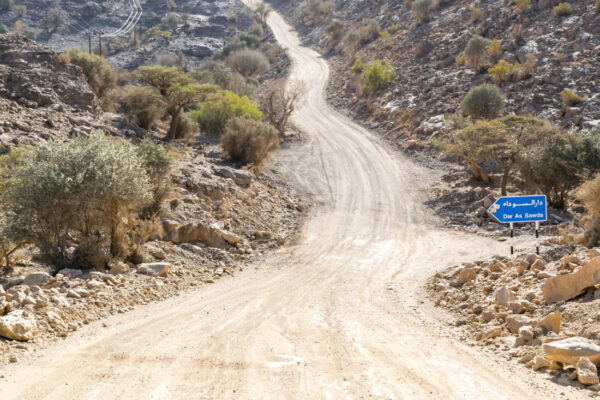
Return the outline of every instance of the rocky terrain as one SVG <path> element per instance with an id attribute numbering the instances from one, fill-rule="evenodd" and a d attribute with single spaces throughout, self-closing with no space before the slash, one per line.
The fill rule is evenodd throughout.
<path id="1" fill-rule="evenodd" d="M 9 29 L 27 34 L 61 52 L 75 46 L 88 50 L 88 32 L 92 33 L 92 48 L 98 53 L 98 32 L 104 32 L 103 53 L 113 65 L 130 70 L 134 69 L 153 59 L 180 59 L 177 61 L 191 68 L 223 46 L 231 36 L 248 28 L 252 22 L 244 5 L 239 0 L 211 1 L 179 0 L 173 2 L 152 0 L 144 0 L 140 1 L 143 14 L 137 25 L 135 36 L 133 31 L 115 36 L 110 35 L 124 25 L 131 13 L 131 1 L 85 2 L 66 0 L 53 1 L 24 0 L 13 3 L 27 8 L 23 16 L 15 10 L 0 10 L 0 24 L 4 24 Z M 43 26 L 43 22 L 49 11 L 54 8 L 62 9 L 64 22 L 56 29 L 48 29 Z M 168 15 L 172 15 L 167 27 L 162 19 Z M 97 7 L 88 11 L 84 8 L 91 2 Z M 155 26 L 155 31 L 147 32 Z"/>
<path id="2" fill-rule="evenodd" d="M 462 340 L 500 354 L 534 369 L 549 373 L 553 381 L 566 386 L 583 387 L 596 391 L 600 390 L 596 368 L 600 354 L 600 348 L 597 343 L 600 338 L 600 324 L 598 317 L 600 294 L 597 277 L 600 266 L 599 249 L 573 251 L 569 246 L 562 246 L 540 256 L 534 254 L 522 255 L 514 258 L 498 257 L 489 260 L 463 264 L 437 275 L 430 280 L 427 288 L 438 306 L 445 308 L 455 316 L 456 329 Z"/>
<path id="3" fill-rule="evenodd" d="M 247 263 L 261 258 L 264 253 L 281 246 L 291 239 L 300 223 L 305 205 L 292 190 L 275 177 L 244 169 L 222 158 L 218 141 L 200 138 L 187 146 L 171 141 L 170 150 L 176 160 L 170 178 L 170 190 L 162 207 L 160 220 L 148 227 L 147 240 L 136 263 L 114 262 L 108 270 L 96 271 L 82 270 L 76 265 L 60 268 L 38 261 L 34 248 L 27 248 L 15 254 L 16 266 L 12 272 L 0 276 L 0 363 L 13 362 L 35 350 L 40 343 L 68 335 L 83 324 L 119 312 L 125 312 L 134 306 L 174 295 L 187 288 L 211 283 L 217 279 L 243 269 Z M 55 51 L 18 35 L 0 35 L 0 151 L 3 155 L 21 144 L 35 145 L 42 141 L 66 139 L 102 131 L 109 135 L 127 138 L 135 142 L 147 137 L 160 142 L 165 126 L 160 126 L 151 132 L 128 124 L 121 114 L 101 113 L 98 100 L 89 87 L 79 67 L 62 63 Z"/>

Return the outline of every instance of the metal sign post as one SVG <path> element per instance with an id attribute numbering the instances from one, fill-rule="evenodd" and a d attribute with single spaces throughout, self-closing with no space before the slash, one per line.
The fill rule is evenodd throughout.
<path id="1" fill-rule="evenodd" d="M 509 223 L 511 232 L 511 255 L 515 254 L 513 241 L 514 235 L 514 223 L 521 222 L 535 222 L 536 226 L 536 252 L 539 256 L 539 223 L 547 220 L 547 200 L 545 195 L 534 195 L 532 196 L 522 196 L 500 197 L 487 211 L 490 216 L 499 223 Z"/>

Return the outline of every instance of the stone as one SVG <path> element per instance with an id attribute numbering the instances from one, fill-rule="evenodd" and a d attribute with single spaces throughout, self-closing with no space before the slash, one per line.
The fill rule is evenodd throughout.
<path id="1" fill-rule="evenodd" d="M 32 319 L 25 317 L 22 310 L 16 310 L 4 316 L 0 316 L 0 337 L 13 340 L 26 341 L 33 339 L 37 334 L 37 323 Z"/>
<path id="2" fill-rule="evenodd" d="M 495 303 L 500 306 L 505 306 L 516 298 L 515 294 L 509 289 L 505 286 L 504 286 L 497 291 L 496 290 L 495 297 Z"/>
<path id="3" fill-rule="evenodd" d="M 159 263 L 147 263 L 141 264 L 137 266 L 137 272 L 141 274 L 150 275 L 150 276 L 159 277 L 166 276 L 168 272 L 171 267 L 171 263 L 161 262 Z"/>
<path id="4" fill-rule="evenodd" d="M 222 177 L 232 179 L 237 185 L 242 186 L 249 186 L 252 182 L 253 178 L 253 174 L 248 171 L 240 170 L 235 169 L 227 167 L 214 168 L 215 174 Z"/>
<path id="5" fill-rule="evenodd" d="M 485 340 L 494 338 L 502 335 L 502 328 L 500 327 L 493 327 L 484 332 L 481 338 L 481 340 Z"/>
<path id="6" fill-rule="evenodd" d="M 547 278 L 542 285 L 542 292 L 545 300 L 548 304 L 556 302 L 569 300 L 582 294 L 587 288 L 591 287 L 600 282 L 600 258 L 595 258 L 583 265 L 580 269 L 570 273 Z"/>
<path id="7" fill-rule="evenodd" d="M 532 369 L 534 370 L 538 370 L 544 368 L 550 368 L 551 366 L 551 361 L 543 357 L 536 356 L 533 361 L 532 365 Z"/>
<path id="8" fill-rule="evenodd" d="M 114 263 L 110 266 L 110 271 L 108 272 L 112 275 L 116 275 L 128 273 L 130 269 L 129 265 L 123 262 L 119 261 Z"/>
<path id="9" fill-rule="evenodd" d="M 582 384 L 587 386 L 592 385 L 598 384 L 600 382 L 598 376 L 596 365 L 590 361 L 589 357 L 581 357 L 576 365 L 577 377 L 578 381 Z"/>
<path id="10" fill-rule="evenodd" d="M 507 304 L 507 309 L 513 313 L 514 314 L 522 314 L 525 310 L 525 309 L 521 303 L 520 301 L 512 301 Z"/>
<path id="11" fill-rule="evenodd" d="M 84 275 L 82 270 L 76 269 L 66 268 L 59 271 L 58 270 L 58 274 L 62 274 L 64 276 L 68 278 L 75 279 L 83 279 Z"/>
<path id="12" fill-rule="evenodd" d="M 506 322 L 507 326 L 510 332 L 514 334 L 518 334 L 520 328 L 524 326 L 532 325 L 536 322 L 527 316 L 516 314 L 517 315 L 506 316 Z"/>
<path id="13" fill-rule="evenodd" d="M 553 332 L 560 335 L 561 325 L 562 313 L 557 311 L 546 315 L 543 319 L 538 322 L 537 326 L 545 330 L 545 332 Z"/>
<path id="14" fill-rule="evenodd" d="M 48 282 L 52 277 L 51 275 L 45 272 L 35 272 L 25 277 L 24 281 L 23 282 L 24 285 L 33 286 L 42 286 Z"/>
<path id="15" fill-rule="evenodd" d="M 473 268 L 464 267 L 459 271 L 458 276 L 456 280 L 456 284 L 459 285 L 464 285 L 464 284 L 476 279 L 476 274 Z"/>
<path id="16" fill-rule="evenodd" d="M 547 358 L 561 363 L 564 365 L 576 365 L 581 357 L 588 357 L 590 361 L 596 365 L 600 362 L 600 346 L 588 339 L 575 336 L 543 344 L 543 349 Z"/>

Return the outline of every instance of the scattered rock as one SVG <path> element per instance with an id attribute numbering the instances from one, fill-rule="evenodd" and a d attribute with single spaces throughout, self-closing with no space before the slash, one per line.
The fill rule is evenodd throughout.
<path id="1" fill-rule="evenodd" d="M 588 386 L 597 384 L 600 382 L 598 376 L 596 365 L 590 361 L 589 357 L 581 357 L 576 365 L 577 377 L 578 381 L 584 385 Z"/>
<path id="2" fill-rule="evenodd" d="M 562 313 L 557 311 L 549 314 L 540 321 L 536 326 L 543 328 L 546 332 L 551 331 L 557 334 L 560 334 L 561 327 Z"/>
<path id="3" fill-rule="evenodd" d="M 580 295 L 588 288 L 593 286 L 600 281 L 600 258 L 595 258 L 574 272 L 567 274 L 548 278 L 542 285 L 542 291 L 544 298 L 547 303 L 553 303 L 559 301 L 563 301 L 571 299 Z"/>
<path id="4" fill-rule="evenodd" d="M 571 337 L 543 344 L 543 349 L 547 358 L 561 363 L 564 365 L 576 365 L 581 357 L 588 357 L 592 363 L 597 364 L 600 362 L 600 346 L 588 339 L 581 337 Z"/>
<path id="5" fill-rule="evenodd" d="M 24 285 L 33 286 L 42 286 L 48 282 L 52 277 L 50 274 L 43 272 L 36 272 L 26 276 L 26 277 L 23 282 Z"/>
<path id="6" fill-rule="evenodd" d="M 168 272 L 171 267 L 171 264 L 164 262 L 158 263 L 147 263 L 141 264 L 137 266 L 137 271 L 138 273 L 152 276 L 157 277 L 166 276 Z"/>
<path id="7" fill-rule="evenodd" d="M 23 310 L 16 310 L 4 316 L 0 316 L 0 336 L 9 339 L 23 341 L 27 341 L 33 339 L 37 333 L 37 325 L 35 320 L 25 317 Z"/>
<path id="8" fill-rule="evenodd" d="M 513 301 L 516 297 L 512 291 L 510 290 L 505 286 L 504 286 L 498 290 L 495 294 L 495 303 L 500 306 L 506 306 L 509 302 Z"/>

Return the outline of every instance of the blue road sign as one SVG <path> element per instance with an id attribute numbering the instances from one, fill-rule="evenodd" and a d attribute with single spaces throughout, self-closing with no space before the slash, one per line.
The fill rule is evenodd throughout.
<path id="1" fill-rule="evenodd" d="M 488 209 L 488 213 L 496 220 L 501 223 L 530 222 L 541 222 L 547 220 L 547 201 L 545 195 L 536 195 L 532 196 L 521 196 L 501 197 Z"/>

